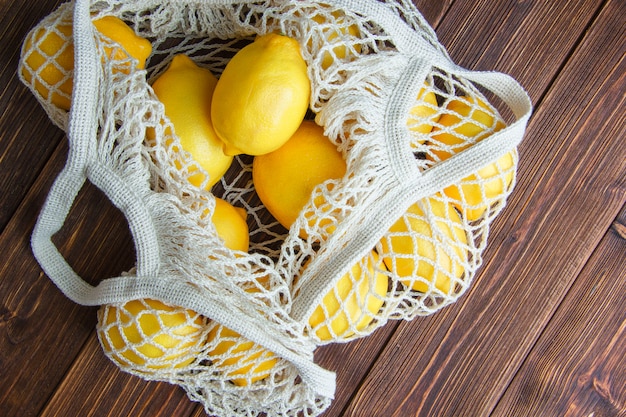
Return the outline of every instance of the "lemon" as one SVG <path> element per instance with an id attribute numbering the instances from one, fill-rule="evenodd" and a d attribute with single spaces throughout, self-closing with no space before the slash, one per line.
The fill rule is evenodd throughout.
<path id="1" fill-rule="evenodd" d="M 128 301 L 121 308 L 111 305 L 101 307 L 98 312 L 99 336 L 104 350 L 110 354 L 114 361 L 123 366 L 130 366 L 144 372 L 151 372 L 156 369 L 169 368 L 181 368 L 190 364 L 199 353 L 204 343 L 202 336 L 204 321 L 203 317 L 192 311 L 181 307 L 173 307 L 156 300 L 145 299 Z M 215 225 L 218 234 L 224 241 L 226 246 L 234 250 L 248 251 L 248 231 L 245 210 L 233 206 L 224 200 L 215 197 L 215 209 L 211 218 Z"/>
<path id="2" fill-rule="evenodd" d="M 420 292 L 427 292 L 431 283 L 440 291 L 445 294 L 449 294 L 451 290 L 451 277 L 461 277 L 464 272 L 463 263 L 467 260 L 468 254 L 466 246 L 467 242 L 466 233 L 462 226 L 462 221 L 458 214 L 451 205 L 430 197 L 427 201 L 436 220 L 434 224 L 429 223 L 422 208 L 416 203 L 409 207 L 405 215 L 395 222 L 381 241 L 382 250 L 380 254 L 389 271 L 397 275 L 404 285 Z M 444 245 L 450 248 L 455 255 L 452 259 L 444 249 Z M 436 234 L 436 230 L 442 233 L 445 239 Z"/>
<path id="3" fill-rule="evenodd" d="M 232 155 L 243 153 L 251 155 L 258 155 L 270 152 L 282 146 L 294 133 L 302 121 L 308 108 L 311 88 L 307 74 L 307 66 L 301 55 L 299 44 L 294 38 L 271 33 L 259 37 L 236 53 L 226 66 L 215 88 L 211 110 L 211 115 L 216 133 L 225 144 L 225 153 Z"/>
<path id="4" fill-rule="evenodd" d="M 432 141 L 454 147 L 452 151 L 440 149 L 432 149 L 439 160 L 444 160 L 470 146 L 470 142 L 464 142 L 463 138 L 474 138 L 478 142 L 490 135 L 484 131 L 492 128 L 496 132 L 506 125 L 482 100 L 469 97 L 450 100 L 446 108 L 451 113 L 443 113 L 437 123 L 443 127 L 433 129 Z M 512 182 L 514 174 L 515 157 L 513 152 L 509 152 L 500 157 L 496 162 L 487 165 L 458 182 L 444 189 L 444 193 L 450 197 L 455 205 L 467 219 L 472 221 L 477 220 L 482 216 L 489 206 L 490 202 L 504 194 Z M 454 134 L 438 131 L 447 127 L 453 129 Z M 472 111 L 472 104 L 479 106 Z M 468 116 L 472 121 L 464 121 Z"/>
<path id="5" fill-rule="evenodd" d="M 106 57 L 110 60 L 122 60 L 127 59 L 129 55 L 137 60 L 136 69 L 145 69 L 145 63 L 152 51 L 152 45 L 148 40 L 136 35 L 134 31 L 123 21 L 115 16 L 109 15 L 93 20 L 93 24 L 99 32 L 115 44 L 122 46 L 122 49 L 116 47 L 104 46 Z M 128 69 L 123 71 L 128 73 Z"/>
<path id="6" fill-rule="evenodd" d="M 341 154 L 336 147 L 324 134 L 323 128 L 312 121 L 305 119 L 293 135 L 285 144 L 275 151 L 255 157 L 253 163 L 253 180 L 256 191 L 263 204 L 282 226 L 289 229 L 311 197 L 311 193 L 316 186 L 330 179 L 338 179 L 344 176 L 346 169 L 346 163 Z"/>
<path id="7" fill-rule="evenodd" d="M 269 375 L 269 371 L 275 366 L 277 359 L 273 353 L 246 339 L 233 330 L 218 324 L 209 333 L 207 337 L 207 343 L 214 343 L 215 347 L 208 352 L 213 364 L 221 368 L 226 376 L 235 384 L 241 386 L 264 379 Z M 224 240 L 225 246 L 233 250 L 247 251 L 249 243 L 248 227 L 246 221 L 246 213 L 244 209 L 233 206 L 221 198 L 215 198 L 215 209 L 211 218 L 216 228 L 218 235 Z M 259 286 L 254 286 L 249 288 L 249 292 L 261 291 Z M 265 283 L 261 278 L 259 284 L 262 288 Z"/>
<path id="8" fill-rule="evenodd" d="M 215 197 L 215 208 L 211 219 L 216 229 L 217 233 L 224 241 L 225 246 L 232 250 L 247 252 L 249 248 L 249 229 L 246 220 L 247 215 L 245 209 L 234 206 L 222 199 Z"/>
<path id="9" fill-rule="evenodd" d="M 165 114 L 173 124 L 175 133 L 179 137 L 181 147 L 190 154 L 193 160 L 208 173 L 207 190 L 217 183 L 231 165 L 233 157 L 223 154 L 223 144 L 216 134 L 210 117 L 211 111 L 211 102 L 218 79 L 208 70 L 198 66 L 187 56 L 183 54 L 175 55 L 166 71 L 161 74 L 154 82 L 152 87 L 156 96 L 165 108 Z M 191 174 L 188 179 L 194 186 L 200 186 L 206 179 L 204 174 L 199 171 L 197 166 L 192 166 L 188 168 Z"/>
<path id="10" fill-rule="evenodd" d="M 266 378 L 270 375 L 272 368 L 277 364 L 277 358 L 273 353 L 250 341 L 242 337 L 236 332 L 218 324 L 209 333 L 207 340 L 210 343 L 216 343 L 215 347 L 208 353 L 214 366 L 218 366 L 226 377 L 230 379 L 235 385 L 242 386 L 246 386 Z"/>
<path id="11" fill-rule="evenodd" d="M 426 134 L 430 133 L 439 118 L 438 113 L 438 105 L 436 96 L 434 92 L 423 87 L 422 87 L 417 96 L 417 104 L 410 109 L 410 116 L 407 122 L 408 128 L 413 132 L 420 134 Z"/>
<path id="12" fill-rule="evenodd" d="M 98 312 L 98 334 L 103 348 L 116 363 L 122 366 L 128 366 L 145 373 L 152 373 L 158 369 L 175 369 L 182 368 L 192 363 L 201 349 L 203 318 L 191 310 L 170 306 L 156 300 L 145 299 L 128 301 L 121 308 L 111 305 L 101 307 Z"/>
<path id="13" fill-rule="evenodd" d="M 237 386 L 247 386 L 268 377 L 278 360 L 274 353 L 243 337 L 238 333 L 222 325 L 217 324 L 209 333 L 207 337 L 207 343 L 215 345 L 208 353 L 213 365 L 219 367 L 225 377 L 229 378 Z M 267 288 L 267 276 L 258 280 L 258 285 L 250 287 L 247 291 L 252 293 L 260 291 L 261 286 Z"/>
<path id="14" fill-rule="evenodd" d="M 340 11 L 333 11 L 329 16 L 333 16 L 328 20 L 324 14 L 315 14 L 311 19 L 320 25 L 322 34 L 325 41 L 330 44 L 339 43 L 338 45 L 333 47 L 332 52 L 326 51 L 322 54 L 321 68 L 326 69 L 332 65 L 336 58 L 340 61 L 353 58 L 361 52 L 361 44 L 352 42 L 360 36 L 359 28 L 354 24 L 346 27 L 345 14 Z M 353 44 L 351 48 L 345 44 Z"/>
<path id="15" fill-rule="evenodd" d="M 32 85 L 41 96 L 60 109 L 69 110 L 71 103 L 73 84 L 72 72 L 74 68 L 74 48 L 71 40 L 72 34 L 72 25 L 62 23 L 50 28 L 42 27 L 29 34 L 25 41 L 23 54 L 25 62 L 21 68 L 21 73 L 27 84 Z M 128 58 L 127 53 L 137 61 L 137 69 L 143 69 L 146 61 L 151 52 L 152 47 L 149 41 L 137 35 L 125 22 L 114 16 L 106 16 L 92 21 L 98 32 L 124 49 L 105 47 L 106 58 L 113 60 L 123 60 Z"/>
<path id="16" fill-rule="evenodd" d="M 342 276 L 337 283 L 324 297 L 321 304 L 317 306 L 307 321 L 318 338 L 324 341 L 349 338 L 353 333 L 352 326 L 358 330 L 362 330 L 369 325 L 382 306 L 388 289 L 388 279 L 385 274 L 374 269 L 379 263 L 379 256 L 373 250 L 370 255 L 361 262 L 356 263 L 349 272 Z M 373 286 L 369 280 L 373 279 Z"/>

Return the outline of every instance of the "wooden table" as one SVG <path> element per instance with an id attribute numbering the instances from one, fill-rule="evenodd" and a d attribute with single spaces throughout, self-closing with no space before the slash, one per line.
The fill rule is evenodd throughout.
<path id="1" fill-rule="evenodd" d="M 364 340 L 317 349 L 316 362 L 337 372 L 338 387 L 334 403 L 323 416 L 570 416 L 583 417 L 626 416 L 626 105 L 626 3 L 622 0 L 582 0 L 556 1 L 417 0 L 418 6 L 456 62 L 469 69 L 495 70 L 509 73 L 527 89 L 535 108 L 520 150 L 519 183 L 491 231 L 484 263 L 472 287 L 458 302 L 433 315 L 408 322 L 391 322 Z M 0 174 L 0 252 L 3 257 L 0 278 L 0 416 L 203 416 L 203 409 L 176 386 L 143 380 L 122 372 L 103 355 L 95 334 L 96 308 L 79 306 L 66 298 L 43 273 L 28 246 L 32 228 L 54 178 L 64 164 L 68 148 L 64 134 L 50 123 L 40 106 L 16 77 L 20 45 L 28 30 L 59 5 L 54 0 L 1 1 Z M 133 248 L 125 220 L 93 186 L 82 190 L 65 227 L 54 240 L 78 273 L 95 281 L 124 272 L 135 263 Z"/>

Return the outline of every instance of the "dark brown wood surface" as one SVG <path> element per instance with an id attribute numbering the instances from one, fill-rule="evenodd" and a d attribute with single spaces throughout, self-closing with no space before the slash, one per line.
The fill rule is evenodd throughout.
<path id="1" fill-rule="evenodd" d="M 365 339 L 317 349 L 316 362 L 338 373 L 336 398 L 324 416 L 560 416 L 583 417 L 626 416 L 626 3 L 622 0 L 518 1 L 456 0 L 415 0 L 454 60 L 466 68 L 508 72 L 527 89 L 535 108 L 520 150 L 518 185 L 492 228 L 484 263 L 470 290 L 456 303 L 431 316 L 407 322 L 391 322 Z M 27 31 L 60 4 L 51 0 L 25 1 L 0 0 L 0 251 L 4 259 L 0 266 L 0 416 L 205 416 L 202 407 L 190 401 L 178 386 L 142 380 L 122 372 L 104 356 L 95 336 L 95 308 L 79 306 L 66 298 L 43 273 L 32 254 L 29 242 L 31 231 L 53 180 L 63 166 L 68 150 L 64 134 L 50 123 L 42 109 L 18 79 L 16 72 L 20 46 Z M 62 231 L 54 240 L 75 270 L 93 283 L 131 268 L 136 257 L 125 219 L 95 187 L 86 186 L 79 196 Z"/>

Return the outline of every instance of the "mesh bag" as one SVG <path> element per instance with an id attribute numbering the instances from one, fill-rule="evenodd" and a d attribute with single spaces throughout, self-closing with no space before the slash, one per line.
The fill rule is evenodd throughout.
<path id="1" fill-rule="evenodd" d="M 146 379 L 178 383 L 211 414 L 234 416 L 274 415 L 278 416 L 319 415 L 328 407 L 335 391 L 335 375 L 312 362 L 316 346 L 364 337 L 391 319 L 410 319 L 435 312 L 465 293 L 481 263 L 491 223 L 502 209 L 515 184 L 517 152 L 532 107 L 524 90 L 506 74 L 469 71 L 454 64 L 414 5 L 404 1 L 253 1 L 233 0 L 156 2 L 106 0 L 63 4 L 29 33 L 22 50 L 19 75 L 40 102 L 54 124 L 66 131 L 71 146 L 66 165 L 53 185 L 33 233 L 32 247 L 46 273 L 70 299 L 85 305 L 98 305 L 98 335 L 104 351 L 122 369 Z M 252 178 L 252 156 L 238 155 L 226 175 L 209 191 L 188 182 L 200 169 L 184 150 L 150 85 L 181 52 L 218 76 L 233 55 L 256 36 L 278 31 L 299 41 L 311 84 L 310 114 L 347 161 L 345 176 L 319 184 L 292 227 L 285 230 L 269 213 L 256 194 Z M 126 273 L 90 286 L 70 268 L 50 239 L 61 228 L 78 192 L 87 180 L 102 190 L 126 216 L 137 251 L 136 267 Z M 210 220 L 217 197 L 246 210 L 250 234 L 249 252 L 227 249 Z M 111 15 L 119 17 L 153 46 L 144 70 L 116 42 L 93 29 L 92 20 Z M 71 48 L 75 61 L 68 62 L 66 48 Z"/>

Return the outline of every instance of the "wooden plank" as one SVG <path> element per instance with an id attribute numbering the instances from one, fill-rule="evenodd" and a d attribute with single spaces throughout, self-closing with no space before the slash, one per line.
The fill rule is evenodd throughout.
<path id="1" fill-rule="evenodd" d="M 537 343 L 532 350 L 494 411 L 493 416 L 556 416 L 626 416 L 626 321 L 626 212 L 626 207 L 602 240 Z"/>
<path id="2" fill-rule="evenodd" d="M 576 45 L 578 38 L 604 1 L 600 0 L 569 0 L 566 7 L 562 3 L 551 1 L 490 1 L 456 0 L 450 13 L 446 15 L 438 30 L 439 41 L 447 48 L 453 60 L 465 67 L 480 70 L 490 70 L 506 72 L 523 81 L 523 85 L 535 102 L 547 89 L 563 63 Z"/>
<path id="3" fill-rule="evenodd" d="M 0 237 L 0 251 L 5 258 L 0 268 L 0 335 L 0 416 L 25 416 L 37 414 L 74 360 L 84 342 L 95 329 L 95 309 L 80 306 L 67 299 L 42 272 L 30 249 L 30 234 L 51 183 L 64 163 L 67 147 L 64 141 L 56 151 L 28 195 L 20 206 Z M 79 196 L 64 228 L 54 237 L 57 244 L 77 272 L 93 283 L 102 278 L 115 275 L 134 264 L 134 251 L 125 220 L 94 187 L 87 187 Z"/>
<path id="4" fill-rule="evenodd" d="M 51 130 L 49 122 L 43 110 L 28 90 L 18 79 L 17 71 L 21 45 L 27 33 L 35 24 L 56 7 L 58 2 L 49 0 L 29 3 L 28 13 L 23 13 L 24 1 L 8 1 L 0 3 L 0 40 L 3 59 L 0 62 L 0 196 L 0 231 L 2 231 L 22 200 L 64 134 L 58 130 Z"/>
<path id="5" fill-rule="evenodd" d="M 470 62 L 471 65 L 488 68 L 493 64 L 501 65 L 501 60 L 496 53 L 481 53 L 487 50 L 501 51 L 505 48 L 510 56 L 515 56 L 514 64 L 523 59 L 515 55 L 523 56 L 535 51 L 536 44 L 540 44 L 556 34 L 560 35 L 560 25 L 577 26 L 577 32 L 568 32 L 568 38 L 562 42 L 568 47 L 560 49 L 566 52 L 577 39 L 577 33 L 582 32 L 587 21 L 582 18 L 586 15 L 588 19 L 598 6 L 590 2 L 580 5 L 578 11 L 570 9 L 571 15 L 553 10 L 547 13 L 545 4 L 540 4 L 531 9 L 525 4 L 518 5 L 516 10 L 512 12 L 510 4 L 489 3 L 489 15 L 484 16 L 477 22 L 476 11 L 469 11 L 470 4 L 457 2 L 436 29 L 443 43 L 448 39 L 454 42 L 449 49 L 452 54 L 458 54 L 461 60 L 469 59 L 461 53 L 466 50 L 480 50 L 482 59 L 476 63 Z M 334 345 L 323 348 L 320 356 L 320 363 L 339 372 L 337 397 L 325 415 L 331 416 L 340 415 L 350 397 L 346 395 L 357 390 L 361 379 L 357 377 L 367 372 L 370 363 L 367 359 L 374 352 L 378 352 L 381 346 L 379 339 L 362 341 L 357 345 L 340 346 Z M 429 335 L 430 339 L 413 335 L 395 336 L 392 342 L 399 346 L 406 346 L 405 340 L 409 340 L 414 349 L 405 357 L 406 362 L 415 363 L 417 369 L 428 364 L 424 359 L 429 357 L 436 349 L 457 311 L 454 307 L 438 314 L 436 318 L 424 318 L 417 334 Z M 536 33 L 519 30 L 519 23 L 526 20 L 531 23 L 547 20 L 551 22 L 539 38 Z M 550 63 L 541 62 L 556 74 L 566 54 L 549 54 Z M 522 77 L 531 78 L 536 76 L 531 66 L 523 67 Z M 458 32 L 472 35 L 471 41 L 468 37 L 456 39 L 445 35 Z M 395 329 L 396 323 L 391 323 L 384 329 L 386 338 Z M 457 16 L 464 16 L 464 21 L 460 28 L 457 23 L 449 24 L 449 18 L 455 23 Z M 501 41 L 494 41 L 484 42 L 485 36 L 493 36 Z M 485 46 L 480 48 L 468 48 L 469 42 Z M 481 27 L 481 32 L 471 31 L 473 26 Z M 490 34 L 491 33 L 505 32 L 507 37 Z M 543 86 L 537 88 L 536 97 L 544 92 L 537 89 Z M 385 392 L 384 386 L 377 386 L 380 391 Z M 418 5 L 424 15 L 429 14 Z M 386 384 L 386 379 L 380 379 L 382 385 Z M 516 46 L 503 45 L 504 41 Z M 443 17 L 443 11 L 437 18 Z M 357 361 L 356 370 L 353 361 Z M 536 18 L 544 15 L 544 19 Z M 389 326 L 395 327 L 389 330 Z"/>
<path id="6" fill-rule="evenodd" d="M 413 3 L 418 9 L 423 16 L 433 28 L 436 28 L 443 17 L 453 2 L 453 0 L 442 0 L 438 1 L 426 0 L 413 0 Z"/>
<path id="7" fill-rule="evenodd" d="M 485 265 L 471 290 L 455 307 L 458 313 L 451 326 L 428 334 L 422 320 L 401 324 L 343 415 L 489 415 L 511 379 L 626 199 L 624 180 L 626 149 L 624 139 L 624 73 L 623 56 L 624 15 L 622 3 L 615 1 L 608 4 L 536 112 L 523 145 L 519 187 L 493 231 Z M 433 338 L 437 347 L 432 357 L 415 350 L 415 341 Z M 445 311 L 442 321 L 448 322 L 450 311 Z M 593 70 L 586 69 L 592 62 Z"/>
<path id="8" fill-rule="evenodd" d="M 138 384 L 139 378 L 123 372 L 103 354 L 95 333 L 92 333 L 77 358 L 39 417 L 59 417 L 97 415 L 140 417 L 179 417 L 188 416 L 197 404 L 190 401 L 183 390 L 167 383 L 142 381 Z"/>
<path id="9" fill-rule="evenodd" d="M 534 62 L 528 58 L 534 55 L 538 44 L 547 43 L 558 32 L 561 25 L 575 26 L 577 30 L 571 30 L 565 43 L 571 47 L 575 43 L 579 33 L 583 32 L 598 2 L 588 2 L 576 10 L 558 12 L 554 10 L 546 11 L 546 4 L 517 4 L 512 11 L 511 4 L 492 2 L 479 4 L 456 1 L 437 28 L 438 36 L 453 56 L 457 56 L 461 65 L 469 64 L 485 70 L 496 64 L 523 81 L 535 79 Z M 461 309 L 462 303 L 447 308 L 433 316 L 416 320 L 408 325 L 401 324 L 374 369 L 384 370 L 375 378 L 368 378 L 365 383 L 373 385 L 359 390 L 346 413 L 341 412 L 351 399 L 343 393 L 349 391 L 348 387 L 343 387 L 326 415 L 389 415 L 394 408 L 393 403 L 399 404 L 404 400 L 396 397 L 385 409 L 378 409 L 372 404 L 378 401 L 385 402 L 387 398 L 394 396 L 395 383 L 401 386 L 415 379 L 415 374 L 429 365 L 430 359 L 440 348 L 442 341 L 449 337 L 448 330 Z M 337 348 L 333 346 L 327 348 L 329 357 L 334 357 L 335 364 L 331 368 L 339 371 L 339 383 L 349 385 L 350 389 L 359 389 L 362 380 L 356 377 L 351 380 L 342 377 L 344 371 L 350 376 L 354 375 L 350 365 L 355 359 L 364 367 L 371 366 L 367 358 L 370 352 L 379 350 L 381 346 L 377 340 L 372 340 L 371 345 L 365 341 L 358 345 Z M 542 80 L 550 80 L 557 73 L 566 54 L 546 55 L 550 62 L 541 61 Z M 550 25 L 540 33 L 517 28 L 522 20 L 526 23 L 534 25 L 536 21 L 550 21 Z M 512 65 L 516 71 L 522 70 L 520 75 L 506 67 L 501 55 L 503 49 L 516 55 Z M 504 46 L 485 37 L 491 32 L 506 34 L 495 37 L 509 41 L 511 45 Z M 548 84 L 536 85 L 530 94 L 539 98 Z M 479 50 L 480 59 L 474 62 L 463 53 L 467 51 Z M 454 352 L 453 347 L 445 346 L 446 351 L 449 355 Z M 450 18 L 454 22 L 463 19 L 463 27 L 456 23 L 450 24 Z M 457 33 L 468 35 L 457 39 L 453 35 Z M 517 62 L 526 62 L 526 67 L 519 68 Z M 366 360 L 358 361 L 362 354 Z M 498 19 L 504 15 L 507 19 Z M 579 10 L 586 10 L 587 15 Z"/>
<path id="10" fill-rule="evenodd" d="M 326 361 L 338 364 L 339 365 L 342 360 L 341 356 L 344 351 L 346 355 L 354 354 L 353 358 L 349 358 L 350 361 L 354 361 L 354 363 L 351 362 L 352 370 L 358 370 L 356 364 L 365 368 L 362 363 L 357 362 L 359 357 L 359 352 L 366 352 L 373 346 L 366 343 L 359 343 L 352 346 L 355 346 L 354 351 L 352 347 L 347 345 L 337 347 L 336 353 L 337 351 L 337 356 L 332 355 L 328 356 L 328 359 L 323 359 L 323 355 L 320 359 L 322 361 Z M 57 405 L 56 401 L 62 401 L 62 397 L 65 395 L 70 395 L 71 390 L 70 387 L 76 386 L 71 383 L 72 380 L 68 379 L 69 380 L 64 381 L 62 389 L 58 391 L 54 398 L 53 402 Z M 131 378 L 130 386 L 124 389 L 132 392 L 129 396 L 138 398 L 136 401 L 137 407 L 140 407 L 141 401 L 141 394 L 139 394 L 140 390 L 136 387 L 135 382 L 131 382 L 134 380 L 139 380 L 136 378 Z M 88 352 L 92 352 L 92 350 L 85 349 L 79 356 L 78 360 L 87 363 L 92 364 L 96 363 L 91 361 L 97 357 L 97 350 L 92 353 L 86 353 Z M 430 349 L 428 352 L 432 352 L 438 347 L 438 343 L 429 343 L 428 340 L 422 338 L 422 344 L 425 348 Z M 350 372 L 341 375 L 342 380 L 349 380 L 353 378 L 349 375 L 355 376 L 354 381 L 356 382 L 352 382 L 352 386 L 357 387 L 360 379 Z M 49 297 L 49 293 L 57 291 L 53 287 L 49 288 L 40 288 L 40 289 L 32 292 L 38 294 L 43 293 L 45 297 Z M 446 316 L 446 321 L 450 321 L 451 324 L 453 319 L 458 313 L 457 309 L 460 309 L 461 305 L 457 306 L 454 306 L 454 310 L 449 310 L 450 313 Z M 73 329 L 66 329 L 62 331 L 61 329 L 63 337 L 69 337 L 73 339 L 68 342 L 73 345 L 80 337 L 75 340 L 72 335 Z M 438 318 L 429 318 L 430 324 L 428 325 L 424 325 L 424 329 L 438 328 Z M 446 330 L 452 325 L 450 324 L 441 327 L 438 333 L 440 340 L 445 338 L 446 334 Z M 78 251 L 71 251 L 68 253 L 70 256 L 77 257 L 84 256 L 84 254 L 89 252 L 76 250 Z M 373 343 L 374 347 L 379 350 L 381 348 L 382 344 L 386 342 L 386 338 L 382 337 L 378 343 Z M 93 382 L 97 378 L 86 376 L 85 379 L 79 379 L 83 383 L 87 383 L 91 382 L 93 385 Z M 117 264 L 116 259 L 113 255 L 105 257 L 104 261 L 107 261 L 112 263 Z M 83 390 L 83 394 L 76 396 L 71 397 L 76 401 L 82 401 L 85 397 Z M 84 369 L 81 367 L 79 368 L 73 367 L 71 371 L 74 379 L 79 369 Z M 75 315 L 69 320 L 75 320 L 70 325 L 74 327 L 78 321 L 79 323 L 81 319 L 77 319 Z M 412 341 L 414 339 L 404 339 L 400 338 L 397 347 L 402 349 L 402 342 L 408 340 Z M 106 407 L 98 405 L 96 406 L 99 411 L 97 412 L 104 414 Z M 89 212 L 87 210 L 86 212 L 76 217 L 76 219 L 82 218 L 82 216 L 89 216 Z M 94 375 L 98 375 L 101 368 L 97 367 L 93 369 Z M 52 406 L 45 411 L 51 413 L 55 408 L 59 409 L 55 406 Z M 42 339 L 40 340 L 35 340 L 35 342 L 45 343 L 50 339 Z M 98 397 L 102 402 L 107 403 L 108 400 L 103 397 L 102 398 Z M 110 370 L 104 370 L 104 375 L 109 375 Z M 376 356 L 378 350 L 370 352 L 374 356 Z M 91 385 L 94 386 L 93 390 L 96 391 L 99 389 L 99 386 Z M 91 392 L 90 389 L 88 396 L 90 395 L 92 396 L 97 394 Z M 35 204 L 34 210 L 37 210 L 40 205 Z M 386 392 L 386 387 L 381 387 L 382 391 Z M 87 271 L 90 269 L 86 266 L 83 271 Z M 84 238 L 81 238 L 76 241 L 82 242 Z M 128 405 L 125 405 L 121 408 L 127 409 Z M 38 349 L 46 349 L 45 345 Z M 110 381 L 117 381 L 111 383 L 115 383 L 119 380 L 114 379 Z M 137 383 L 137 385 L 144 386 L 142 381 L 141 384 Z M 90 315 L 93 313 L 90 311 L 86 314 Z M 535 90 L 539 93 L 539 87 Z M 109 214 L 105 214 L 105 217 L 111 215 Z M 56 308 L 64 308 L 66 307 L 61 307 L 57 306 Z M 427 332 L 423 332 L 423 334 L 430 334 Z M 399 331 L 406 331 L 404 328 Z M 425 355 L 426 356 L 430 355 L 427 352 Z M 147 386 L 152 386 L 151 384 L 147 384 Z M 94 354 L 93 358 L 89 357 Z M 368 411 L 365 415 L 369 415 Z M 45 277 L 40 278 L 45 280 Z M 348 395 L 346 390 L 346 394 L 341 395 Z M 488 66 L 489 62 L 485 65 Z M 479 61 L 479 65 L 482 61 Z M 538 94 L 534 95 L 538 97 Z M 115 395 L 113 392 L 111 395 Z M 114 413 L 109 415 L 115 415 Z M 5 276 L 3 271 L 3 276 Z M 94 319 L 92 317 L 90 320 Z M 363 369 L 366 371 L 368 369 Z M 7 246 L 6 244 L 3 246 Z M 91 339 L 87 339 L 88 341 Z M 124 391 L 125 393 L 128 391 Z"/>

